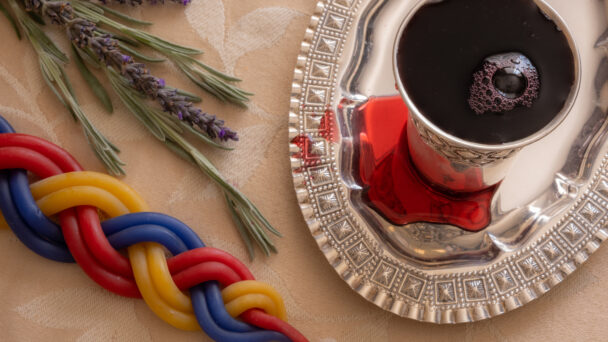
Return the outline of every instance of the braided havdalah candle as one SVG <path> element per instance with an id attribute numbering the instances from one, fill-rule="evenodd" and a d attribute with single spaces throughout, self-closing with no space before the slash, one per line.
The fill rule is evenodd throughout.
<path id="1" fill-rule="evenodd" d="M 127 185 L 108 175 L 85 171 L 69 153 L 48 141 L 24 134 L 15 134 L 11 126 L 0 116 L 0 227 L 8 226 L 26 246 L 41 256 L 60 262 L 77 262 L 89 277 L 108 290 L 125 297 L 142 297 L 151 309 L 162 319 L 177 328 L 187 330 L 197 330 L 201 328 L 212 338 L 219 341 L 306 341 L 305 337 L 286 322 L 286 311 L 281 296 L 270 286 L 256 281 L 244 265 L 228 253 L 205 246 L 198 236 L 185 224 L 167 215 L 151 212 L 143 199 Z M 42 179 L 29 185 L 26 170 Z M 100 223 L 99 211 L 111 218 Z M 124 248 L 128 250 L 128 258 L 117 252 Z M 59 225 L 48 218 L 57 215 Z M 165 258 L 165 248 L 174 256 Z M 183 294 L 188 289 L 191 296 Z"/>

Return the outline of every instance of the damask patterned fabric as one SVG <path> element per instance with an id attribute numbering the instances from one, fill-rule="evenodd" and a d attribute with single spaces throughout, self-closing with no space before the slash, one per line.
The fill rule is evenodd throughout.
<path id="1" fill-rule="evenodd" d="M 217 189 L 201 172 L 166 149 L 112 96 L 116 111 L 110 115 L 101 108 L 72 65 L 68 69 L 85 112 L 107 137 L 121 148 L 121 158 L 128 163 L 124 180 L 144 196 L 152 208 L 180 218 L 192 227 L 209 245 L 227 250 L 245 262 L 259 279 L 274 285 L 284 296 L 291 322 L 313 341 L 522 341 L 527 340 L 594 341 L 605 340 L 607 335 L 608 295 L 605 290 L 608 279 L 608 248 L 602 247 L 578 270 L 563 283 L 539 299 L 513 312 L 483 322 L 452 326 L 436 326 L 398 317 L 378 308 L 361 297 L 340 279 L 319 250 L 303 220 L 294 193 L 288 156 L 287 119 L 293 70 L 304 32 L 317 0 L 195 0 L 186 8 L 173 4 L 124 8 L 128 13 L 155 23 L 149 31 L 183 44 L 203 49 L 205 62 L 243 78 L 242 87 L 256 93 L 248 110 L 225 105 L 204 94 L 202 106 L 206 111 L 217 114 L 240 133 L 241 140 L 231 152 L 213 150 L 200 146 L 227 177 L 250 197 L 285 236 L 276 240 L 280 253 L 267 259 L 259 255 L 254 262 L 249 262 L 244 248 Z M 11 231 L 0 231 L 0 340 L 5 341 L 205 341 L 210 340 L 201 332 L 182 332 L 160 321 L 142 301 L 118 297 L 99 288 L 76 265 L 55 263 L 37 256 L 20 243 Z M 35 54 L 27 42 L 18 40 L 3 16 L 0 20 L 0 111 L 18 131 L 43 137 L 66 148 L 89 170 L 105 171 L 90 151 L 78 126 L 45 85 L 40 73 Z M 167 83 L 202 94 L 169 63 L 152 66 L 153 73 L 165 76 Z M 603 20 L 602 5 L 596 0 L 554 0 L 576 11 L 579 3 L 597 3 L 598 10 L 591 19 L 581 16 L 580 20 Z M 56 28 L 48 27 L 50 34 L 65 52 L 69 50 L 63 33 Z"/>

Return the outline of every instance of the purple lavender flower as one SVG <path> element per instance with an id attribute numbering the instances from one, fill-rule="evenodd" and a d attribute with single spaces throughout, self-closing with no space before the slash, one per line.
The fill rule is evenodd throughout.
<path id="1" fill-rule="evenodd" d="M 26 11 L 33 11 L 40 12 L 44 11 L 44 13 L 39 13 L 50 19 L 51 23 L 62 25 L 73 18 L 73 10 L 69 2 L 61 1 L 30 0 L 25 0 L 24 2 Z M 46 5 L 43 8 L 43 3 Z"/>

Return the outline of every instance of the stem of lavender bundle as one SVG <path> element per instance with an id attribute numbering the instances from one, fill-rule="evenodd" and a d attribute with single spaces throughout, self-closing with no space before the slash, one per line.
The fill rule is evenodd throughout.
<path id="1" fill-rule="evenodd" d="M 217 138 L 223 141 L 232 140 L 238 140 L 237 133 L 224 125 L 224 121 L 195 107 L 186 97 L 178 94 L 177 90 L 167 88 L 164 80 L 151 75 L 143 63 L 136 63 L 132 57 L 121 52 L 117 40 L 110 35 L 101 33 L 93 22 L 82 18 L 76 18 L 68 1 L 31 0 L 24 0 L 27 10 L 34 11 L 49 19 L 53 23 L 65 26 L 71 42 L 82 49 L 89 49 L 99 61 L 120 71 L 122 76 L 129 82 L 130 86 L 142 94 L 158 102 L 164 111 L 174 116 L 193 127 L 198 128 L 212 139 Z"/>

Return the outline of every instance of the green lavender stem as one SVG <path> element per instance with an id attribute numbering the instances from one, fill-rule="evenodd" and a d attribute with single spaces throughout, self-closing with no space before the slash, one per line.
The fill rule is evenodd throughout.
<path id="1" fill-rule="evenodd" d="M 71 112 L 73 116 L 80 124 L 87 140 L 96 155 L 104 164 L 113 175 L 120 175 L 125 173 L 122 167 L 124 164 L 119 158 L 117 154 L 119 151 L 104 135 L 100 133 L 88 119 L 87 115 L 82 110 L 75 97 L 71 86 L 61 63 L 66 63 L 68 59 L 56 46 L 31 18 L 19 7 L 15 0 L 8 0 L 11 7 L 17 18 L 17 21 L 36 52 L 38 56 L 40 68 L 44 79 L 53 92 L 64 106 Z"/>

